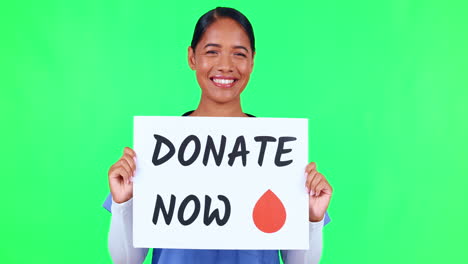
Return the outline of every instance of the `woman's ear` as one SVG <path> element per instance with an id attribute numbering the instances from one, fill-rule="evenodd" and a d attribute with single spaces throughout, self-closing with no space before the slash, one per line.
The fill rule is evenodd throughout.
<path id="1" fill-rule="evenodd" d="M 195 70 L 195 64 L 196 66 L 195 59 L 195 53 L 192 47 L 190 45 L 188 48 L 188 59 L 189 67 L 193 70 Z"/>

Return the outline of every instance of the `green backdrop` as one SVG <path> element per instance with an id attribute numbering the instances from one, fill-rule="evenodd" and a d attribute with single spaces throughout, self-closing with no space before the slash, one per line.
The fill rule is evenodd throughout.
<path id="1" fill-rule="evenodd" d="M 196 20 L 206 11 L 220 5 L 238 8 L 252 20 L 257 40 L 257 53 L 253 75 L 242 99 L 244 111 L 263 117 L 305 117 L 310 119 L 310 156 L 335 189 L 329 211 L 333 221 L 324 229 L 323 263 L 466 263 L 468 259 L 468 197 L 466 189 L 468 185 L 468 108 L 468 3 L 462 0 L 443 1 L 427 0 L 288 1 L 274 2 L 250 1 L 116 1 L 104 0 L 44 1 L 3 1 L 0 5 L 0 54 L 1 176 L 0 263 L 111 263 L 107 248 L 107 238 L 110 216 L 101 206 L 108 192 L 107 173 L 109 166 L 119 158 L 123 147 L 132 145 L 132 116 L 137 115 L 179 115 L 196 107 L 200 93 L 194 74 L 187 65 L 186 54 Z"/>

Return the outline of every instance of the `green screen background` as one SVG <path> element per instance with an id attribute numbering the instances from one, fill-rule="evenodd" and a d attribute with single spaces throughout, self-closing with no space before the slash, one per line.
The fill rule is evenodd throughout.
<path id="1" fill-rule="evenodd" d="M 206 11 L 219 5 L 238 8 L 250 18 L 256 34 L 257 44 L 254 72 L 242 98 L 244 111 L 263 117 L 305 117 L 310 119 L 310 156 L 335 189 L 329 212 L 333 220 L 324 230 L 324 249 L 321 263 L 466 263 L 468 259 L 467 151 L 468 145 L 468 64 L 468 5 L 466 1 L 405 0 L 311 1 L 262 2 L 258 1 L 102 1 L 44 1 L 3 1 L 0 5 L 0 39 L 1 182 L 0 263 L 111 263 L 107 248 L 107 238 L 110 216 L 101 206 L 108 192 L 107 173 L 109 166 L 119 158 L 123 147 L 132 145 L 132 116 L 137 115 L 178 115 L 196 108 L 200 93 L 194 74 L 187 65 L 186 54 L 196 20 Z"/>

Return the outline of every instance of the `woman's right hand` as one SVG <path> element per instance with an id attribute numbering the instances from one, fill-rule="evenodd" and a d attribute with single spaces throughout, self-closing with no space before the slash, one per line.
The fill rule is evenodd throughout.
<path id="1" fill-rule="evenodd" d="M 121 158 L 114 164 L 110 168 L 108 174 L 109 183 L 110 189 L 114 202 L 118 203 L 122 203 L 127 201 L 133 197 L 133 177 L 135 172 L 136 166 L 136 154 L 130 147 L 125 147 L 124 152 Z"/>

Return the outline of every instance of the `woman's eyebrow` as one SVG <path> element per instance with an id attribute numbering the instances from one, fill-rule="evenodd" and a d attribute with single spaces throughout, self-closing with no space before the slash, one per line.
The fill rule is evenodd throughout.
<path id="1" fill-rule="evenodd" d="M 232 48 L 237 49 L 243 49 L 248 53 L 249 52 L 247 48 L 243 46 L 235 46 Z"/>
<path id="2" fill-rule="evenodd" d="M 216 47 L 220 48 L 222 46 L 219 44 L 209 43 L 205 45 L 204 48 L 211 47 L 209 46 Z"/>

